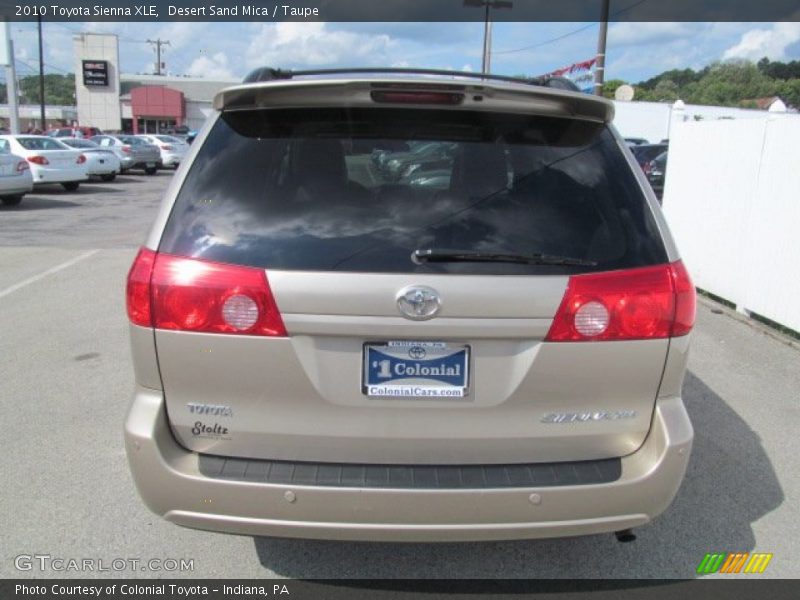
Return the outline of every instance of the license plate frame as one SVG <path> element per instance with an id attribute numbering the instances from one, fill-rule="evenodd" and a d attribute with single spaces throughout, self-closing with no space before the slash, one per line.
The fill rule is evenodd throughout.
<path id="1" fill-rule="evenodd" d="M 364 342 L 361 355 L 361 393 L 370 399 L 431 400 L 462 400 L 469 397 L 472 371 L 471 365 L 472 349 L 469 344 L 455 343 L 441 341 L 388 340 Z"/>

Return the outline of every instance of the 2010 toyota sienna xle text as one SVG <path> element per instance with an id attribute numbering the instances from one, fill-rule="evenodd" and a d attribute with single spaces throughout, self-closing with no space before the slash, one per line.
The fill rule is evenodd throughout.
<path id="1" fill-rule="evenodd" d="M 695 308 L 695 292 L 655 198 L 624 142 L 610 125 L 614 107 L 605 99 L 555 87 L 560 81 L 521 82 L 425 74 L 297 75 L 261 70 L 243 84 L 219 92 L 212 115 L 168 189 L 159 217 L 128 274 L 127 301 L 136 387 L 125 425 L 126 450 L 137 488 L 150 510 L 179 525 L 244 534 L 368 540 L 478 540 L 545 537 L 623 531 L 649 522 L 669 505 L 681 485 L 694 434 L 680 395 Z M 401 156 L 397 173 L 379 169 L 376 153 Z M 415 152 L 415 147 L 440 143 L 448 152 Z"/>

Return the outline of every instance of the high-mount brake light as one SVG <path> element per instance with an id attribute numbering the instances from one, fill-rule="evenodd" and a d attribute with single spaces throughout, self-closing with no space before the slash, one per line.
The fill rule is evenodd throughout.
<path id="1" fill-rule="evenodd" d="M 689 333 L 694 325 L 696 306 L 695 289 L 682 261 L 673 263 L 635 269 L 575 275 L 570 278 L 564 297 L 545 340 L 554 342 L 654 339 L 683 336 Z"/>
<path id="2" fill-rule="evenodd" d="M 450 105 L 456 105 L 462 102 L 464 97 L 463 93 L 443 92 L 415 91 L 371 91 L 371 97 L 374 102 L 381 103 L 412 104 L 427 104 Z"/>
<path id="3" fill-rule="evenodd" d="M 281 337 L 287 336 L 279 310 L 270 289 L 264 269 L 219 263 L 158 253 L 143 248 L 135 260 L 128 277 L 128 316 L 133 323 L 162 329 L 183 331 Z"/>

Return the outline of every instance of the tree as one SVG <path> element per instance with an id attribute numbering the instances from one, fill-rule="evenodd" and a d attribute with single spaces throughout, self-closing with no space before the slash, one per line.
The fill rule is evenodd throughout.
<path id="1" fill-rule="evenodd" d="M 45 74 L 44 80 L 45 96 L 46 103 L 50 105 L 59 105 L 74 106 L 76 102 L 75 95 L 75 78 L 73 74 L 52 74 Z M 40 104 L 40 99 L 38 74 L 20 78 L 19 86 L 20 104 Z M 6 85 L 2 84 L 0 88 L 0 102 L 4 103 L 8 102 Z"/>
<path id="2" fill-rule="evenodd" d="M 607 98 L 614 98 L 615 93 L 618 88 L 623 85 L 627 85 L 626 81 L 619 79 L 613 79 L 604 82 L 602 92 L 603 96 Z"/>

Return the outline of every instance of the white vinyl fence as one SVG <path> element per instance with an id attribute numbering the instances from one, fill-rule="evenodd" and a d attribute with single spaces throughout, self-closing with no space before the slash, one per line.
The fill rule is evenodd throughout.
<path id="1" fill-rule="evenodd" d="M 734 303 L 740 312 L 754 313 L 800 332 L 800 116 L 791 114 L 765 114 L 763 119 L 700 121 L 684 121 L 673 118 L 663 205 L 666 216 L 685 263 L 698 287 Z"/>

